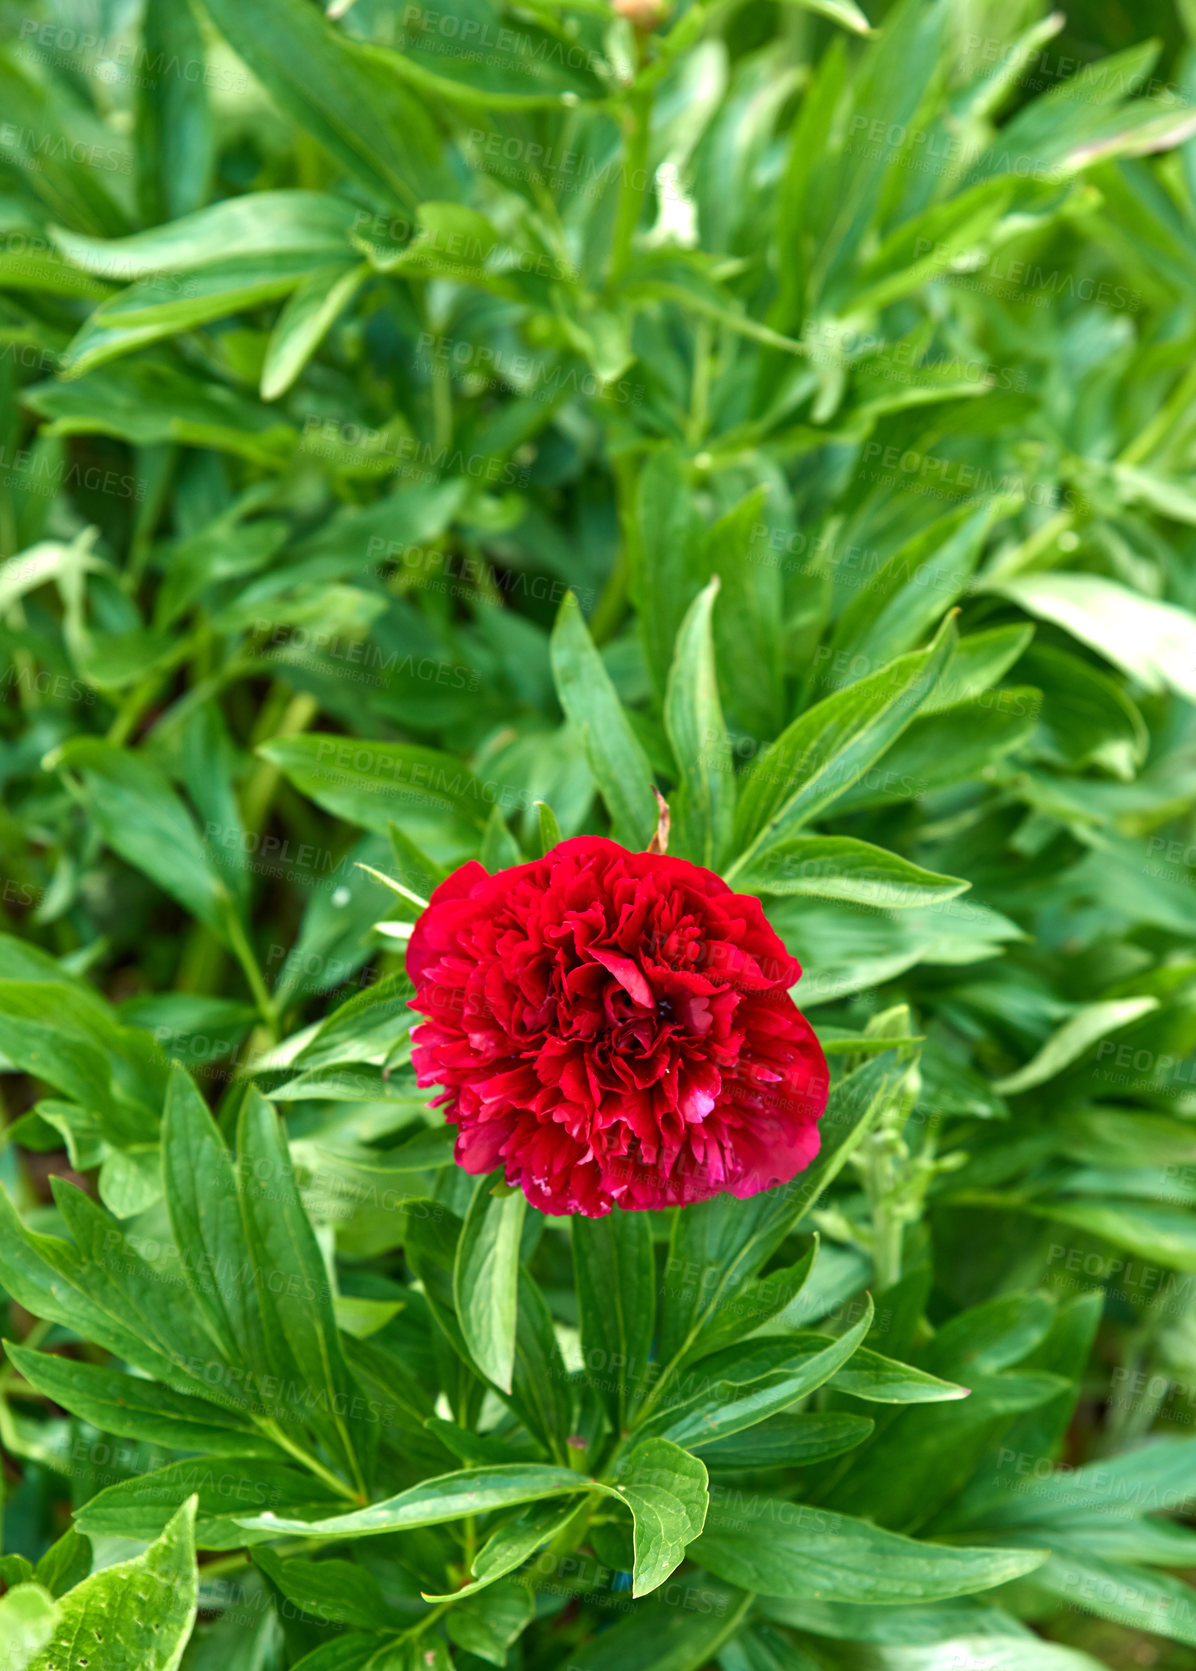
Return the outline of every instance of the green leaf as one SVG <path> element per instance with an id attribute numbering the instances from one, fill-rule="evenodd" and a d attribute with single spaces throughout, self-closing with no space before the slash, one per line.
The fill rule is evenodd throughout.
<path id="1" fill-rule="evenodd" d="M 1075 1061 L 1092 1045 L 1123 1026 L 1158 1008 L 1158 999 L 1148 996 L 1091 1003 L 1083 1006 L 1052 1035 L 1030 1061 L 1015 1073 L 995 1082 L 994 1089 L 1004 1095 L 1020 1093 L 1044 1083 Z"/>
<path id="2" fill-rule="evenodd" d="M 164 1113 L 161 1144 L 165 1202 L 176 1245 L 188 1253 L 181 1261 L 182 1275 L 192 1301 L 215 1342 L 229 1361 L 243 1364 L 260 1376 L 266 1367 L 258 1299 L 252 1277 L 252 1259 L 233 1164 L 219 1131 L 191 1078 L 178 1066 L 173 1070 Z"/>
<path id="3" fill-rule="evenodd" d="M 292 1519 L 273 1515 L 246 1518 L 238 1523 L 254 1530 L 301 1536 L 350 1538 L 440 1524 L 517 1505 L 595 1489 L 595 1482 L 569 1470 L 536 1464 L 515 1464 L 464 1470 L 428 1480 L 393 1497 L 359 1510 L 319 1520 Z"/>
<path id="4" fill-rule="evenodd" d="M 1196 1272 L 1196 1231 L 1190 1207 L 1170 1207 L 1122 1200 L 1060 1199 L 1043 1203 L 997 1197 L 991 1204 L 1005 1206 L 1056 1222 L 1075 1226 L 1139 1255 L 1143 1259 L 1180 1270 Z"/>
<path id="5" fill-rule="evenodd" d="M 787 1309 L 799 1296 L 809 1279 L 817 1254 L 817 1237 L 814 1243 L 803 1257 L 794 1264 L 771 1271 L 767 1276 L 753 1280 L 740 1290 L 732 1303 L 726 1306 L 703 1328 L 697 1349 L 691 1356 L 713 1352 L 745 1337 L 756 1333 L 772 1318 Z"/>
<path id="6" fill-rule="evenodd" d="M 24 1582 L 11 1587 L 0 1600 L 0 1671 L 27 1671 L 39 1652 L 51 1638 L 60 1614 L 50 1594 L 37 1583 Z"/>
<path id="7" fill-rule="evenodd" d="M 930 905 L 955 897 L 971 886 L 967 881 L 930 872 L 887 850 L 847 836 L 799 836 L 777 843 L 736 877 L 739 889 L 766 895 L 803 895 L 841 899 L 888 909 Z"/>
<path id="8" fill-rule="evenodd" d="M 898 1404 L 918 1404 L 967 1399 L 969 1389 L 939 1378 L 913 1366 L 897 1362 L 867 1348 L 863 1348 L 833 1377 L 834 1388 L 870 1402 Z"/>
<path id="9" fill-rule="evenodd" d="M 302 0 L 266 0 L 249 10 L 232 0 L 204 0 L 206 11 L 229 44 L 268 91 L 280 109 L 312 134 L 339 165 L 384 201 L 414 202 L 446 194 L 436 189 L 444 171 L 439 139 L 430 114 L 375 63 L 373 55 Z"/>
<path id="10" fill-rule="evenodd" d="M 872 33 L 872 26 L 863 11 L 851 0 L 788 0 L 788 3 L 797 4 L 805 9 L 829 18 L 854 33 L 864 35 Z"/>
<path id="11" fill-rule="evenodd" d="M 312 271 L 312 258 L 304 254 L 240 257 L 205 267 L 184 280 L 171 275 L 158 275 L 140 282 L 100 305 L 64 351 L 62 373 L 73 378 L 136 349 L 237 312 L 248 311 L 290 292 Z"/>
<path id="12" fill-rule="evenodd" d="M 633 1596 L 640 1597 L 659 1587 L 684 1559 L 686 1548 L 701 1532 L 708 1508 L 707 1471 L 704 1463 L 680 1447 L 664 1439 L 650 1438 L 636 1445 L 620 1475 L 617 1489 L 631 1509 L 634 1523 Z"/>
<path id="13" fill-rule="evenodd" d="M 1027 624 L 1016 624 L 965 635 L 959 639 L 937 685 L 922 704 L 919 714 L 922 718 L 969 701 L 994 685 L 1020 658 L 1034 637 L 1034 626 Z"/>
<path id="14" fill-rule="evenodd" d="M 471 1356 L 481 1372 L 504 1392 L 510 1393 L 515 1357 L 520 1241 L 527 1200 L 520 1191 L 498 1196 L 492 1192 L 502 1181 L 501 1171 L 477 1181 L 458 1245 L 453 1280 L 454 1296 L 460 1327 Z"/>
<path id="15" fill-rule="evenodd" d="M 981 778 L 1008 754 L 1025 744 L 1034 733 L 1042 700 L 1040 691 L 1024 688 L 1012 688 L 986 693 L 961 706 L 928 716 L 918 716 L 881 759 L 874 773 L 848 791 L 839 802 L 839 811 L 894 804 L 915 797 L 922 797 L 970 779 Z"/>
<path id="16" fill-rule="evenodd" d="M 676 851 L 710 868 L 716 868 L 730 837 L 734 811 L 734 780 L 731 751 L 717 688 L 711 618 L 719 583 L 717 577 L 695 598 L 681 625 L 665 692 L 664 722 L 681 780 L 673 823 Z"/>
<path id="17" fill-rule="evenodd" d="M 1074 635 L 1154 693 L 1168 689 L 1196 702 L 1196 618 L 1190 611 L 1134 591 L 1104 576 L 1053 571 L 994 581 L 990 587 L 1028 611 Z"/>
<path id="18" fill-rule="evenodd" d="M 446 1633 L 452 1642 L 467 1652 L 500 1667 L 507 1663 L 507 1650 L 529 1624 L 535 1612 L 535 1600 L 527 1584 L 504 1578 L 487 1588 L 484 1595 L 473 1596 L 452 1607 L 445 1620 Z"/>
<path id="19" fill-rule="evenodd" d="M 497 805 L 491 808 L 484 833 L 480 859 L 484 868 L 492 874 L 498 871 L 511 868 L 523 862 L 523 856 Z"/>
<path id="20" fill-rule="evenodd" d="M 570 1225 L 583 1357 L 587 1372 L 606 1409 L 614 1432 L 625 1431 L 629 1409 L 645 1383 L 655 1319 L 655 1276 L 651 1230 L 647 1215 L 614 1208 L 603 1218 L 574 1217 Z"/>
<path id="21" fill-rule="evenodd" d="M 582 744 L 596 782 L 611 815 L 614 838 L 633 850 L 646 850 L 656 830 L 657 812 L 649 763 L 585 625 L 579 605 L 570 592 L 562 602 L 552 634 L 551 651 L 554 677 L 561 706 Z"/>
<path id="22" fill-rule="evenodd" d="M 293 190 L 273 190 L 231 197 L 166 224 L 120 239 L 91 238 L 61 226 L 53 229 L 54 240 L 77 267 L 115 279 L 137 279 L 163 273 L 183 273 L 238 257 L 299 253 L 327 263 L 350 254 L 348 238 L 356 213 L 350 201 L 330 194 Z"/>
<path id="23" fill-rule="evenodd" d="M 76 737 L 54 752 L 53 766 L 79 773 L 80 795 L 101 838 L 127 862 L 145 874 L 223 939 L 227 938 L 229 905 L 228 892 L 186 806 L 163 773 L 145 758 L 95 738 Z"/>
<path id="24" fill-rule="evenodd" d="M 743 1203 L 723 1195 L 676 1214 L 665 1269 L 659 1351 L 662 1361 L 688 1362 L 702 1354 L 705 1338 L 722 1339 L 729 1321 L 741 1318 L 741 1295 L 799 1220 L 812 1207 L 880 1115 L 888 1100 L 896 1096 L 904 1069 L 897 1069 L 894 1056 L 887 1052 L 838 1082 L 832 1089 L 820 1123 L 820 1153 L 808 1168 L 789 1184 L 760 1194 Z M 748 1317 L 768 1303 L 769 1285 L 766 1280 L 763 1294 L 756 1293 L 745 1304 Z M 788 1282 L 784 1275 L 771 1289 L 773 1298 Z"/>
<path id="25" fill-rule="evenodd" d="M 69 1592 L 58 1604 L 58 1615 L 51 1640 L 30 1663 L 27 1671 L 58 1671 L 78 1663 L 78 1649 L 86 1643 L 92 1671 L 120 1671 L 123 1667 L 136 1665 L 139 1671 L 176 1671 L 195 1623 L 198 1590 L 194 1535 L 196 1501 L 193 1497 L 180 1507 L 158 1539 L 137 1558 L 104 1568 Z"/>
<path id="26" fill-rule="evenodd" d="M 725 873 L 728 879 L 845 793 L 905 730 L 947 663 L 955 638 L 950 620 L 931 647 L 905 656 L 816 705 L 794 721 L 771 748 L 752 763 L 742 780 L 735 829 L 735 845 L 740 855 Z"/>
<path id="27" fill-rule="evenodd" d="M 708 1358 L 669 1384 L 670 1396 L 645 1424 L 679 1445 L 696 1446 L 737 1432 L 775 1415 L 829 1380 L 853 1355 L 871 1327 L 873 1311 L 870 1299 L 861 1320 L 836 1341 L 814 1335 L 762 1339 L 731 1347 Z"/>
<path id="28" fill-rule="evenodd" d="M 1014 1549 L 953 1547 L 917 1542 L 862 1521 L 815 1506 L 728 1492 L 712 1502 L 707 1528 L 693 1549 L 693 1557 L 721 1577 L 774 1597 L 888 1605 L 942 1600 L 986 1590 L 1033 1571 L 1045 1560 L 1045 1552 Z"/>
<path id="29" fill-rule="evenodd" d="M 136 122 L 139 198 L 146 222 L 172 221 L 200 207 L 208 195 L 215 153 L 214 133 L 204 76 L 186 74 L 184 67 L 206 68 L 205 42 L 189 0 L 150 0 L 143 15 L 142 44 L 148 61 L 176 66 L 175 73 L 139 77 Z"/>
<path id="30" fill-rule="evenodd" d="M 677 1606 L 666 1596 L 635 1609 L 631 1615 L 609 1629 L 596 1632 L 592 1639 L 570 1653 L 570 1671 L 681 1671 L 699 1671 L 716 1662 L 720 1648 L 738 1629 L 753 1599 L 747 1594 L 710 1581 L 703 1576 L 692 1587 L 692 1605 Z"/>
<path id="31" fill-rule="evenodd" d="M 559 823 L 551 807 L 545 802 L 539 801 L 535 802 L 538 812 L 538 826 L 541 856 L 545 855 L 561 841 L 562 837 Z"/>
<path id="32" fill-rule="evenodd" d="M 247 1534 L 236 1517 L 266 1505 L 275 1505 L 281 1512 L 304 1516 L 317 1515 L 332 1508 L 337 1500 L 308 1475 L 281 1463 L 190 1457 L 146 1473 L 134 1475 L 98 1491 L 76 1513 L 76 1525 L 93 1538 L 156 1538 L 186 1500 L 198 1497 L 194 1535 L 198 1548 L 217 1550 L 239 1548 L 262 1539 L 267 1534 Z"/>
<path id="33" fill-rule="evenodd" d="M 781 573 L 767 545 L 760 545 L 761 535 L 768 532 L 765 517 L 768 491 L 760 486 L 711 526 L 705 545 L 704 572 L 718 577 L 721 587 L 713 623 L 716 658 L 721 674 L 723 704 L 732 711 L 739 727 L 752 736 L 771 736 L 784 721 L 784 669 L 783 660 L 785 603 Z"/>
<path id="34" fill-rule="evenodd" d="M 348 1478 L 362 1491 L 361 1464 L 347 1424 L 349 1410 L 360 1396 L 343 1355 L 325 1265 L 299 1195 L 283 1130 L 272 1106 L 251 1087 L 243 1104 L 238 1125 L 238 1166 L 242 1215 L 251 1258 L 266 1354 L 276 1375 L 285 1383 L 315 1395 L 305 1401 L 310 1423 Z"/>
<path id="35" fill-rule="evenodd" d="M 5 1342 L 6 1355 L 27 1381 L 57 1404 L 105 1433 L 167 1447 L 216 1455 L 279 1459 L 279 1449 L 254 1430 L 248 1420 L 207 1400 L 182 1393 L 154 1381 L 62 1357 L 32 1351 Z"/>
<path id="36" fill-rule="evenodd" d="M 566 1528 L 578 1512 L 577 1502 L 568 1498 L 564 1504 L 533 1505 L 497 1528 L 480 1548 L 471 1568 L 473 1581 L 457 1590 L 441 1595 L 426 1595 L 425 1599 L 434 1603 L 454 1601 L 484 1588 L 514 1571 Z"/>
<path id="37" fill-rule="evenodd" d="M 483 782 L 454 756 L 412 745 L 381 741 L 356 742 L 343 736 L 310 734 L 279 738 L 259 746 L 258 755 L 274 764 L 298 789 L 334 814 L 385 836 L 392 821 L 419 805 L 455 816 L 479 829 L 484 828 L 497 786 Z"/>
<path id="38" fill-rule="evenodd" d="M 280 313 L 269 338 L 261 374 L 260 393 L 264 401 L 276 400 L 293 385 L 338 317 L 349 304 L 369 275 L 368 265 L 358 264 L 316 269 L 295 288 Z"/>
<path id="39" fill-rule="evenodd" d="M 38 1562 L 35 1574 L 36 1581 L 47 1589 L 53 1597 L 59 1598 L 90 1575 L 93 1559 L 93 1550 L 89 1539 L 71 1526 L 46 1552 Z"/>
<path id="40" fill-rule="evenodd" d="M 837 686 L 849 684 L 911 649 L 967 588 L 980 557 L 983 542 L 996 508 L 990 504 L 976 508 L 968 503 L 929 525 L 900 547 L 859 592 L 844 611 L 827 646 L 816 658 L 815 676 Z"/>
<path id="41" fill-rule="evenodd" d="M 110 1218 L 75 1186 L 55 1179 L 55 1201 L 75 1243 L 29 1231 L 18 1218 L 6 1194 L 0 1189 L 0 1277 L 9 1293 L 37 1316 L 62 1324 L 181 1392 L 204 1395 L 206 1371 L 217 1370 L 234 1404 L 236 1381 L 215 1355 L 211 1340 L 187 1308 L 180 1308 L 156 1271 L 143 1260 Z"/>
<path id="42" fill-rule="evenodd" d="M 302 1610 L 305 1615 L 322 1623 L 335 1622 L 370 1630 L 402 1628 L 402 1615 L 388 1604 L 378 1579 L 359 1564 L 341 1559 L 283 1559 L 270 1548 L 256 1548 L 253 1561 L 286 1598 Z"/>
<path id="43" fill-rule="evenodd" d="M 708 1469 L 735 1473 L 812 1464 L 837 1456 L 863 1443 L 874 1431 L 875 1424 L 869 1418 L 837 1413 L 780 1414 L 740 1433 L 697 1446 Z"/>
<path id="44" fill-rule="evenodd" d="M 663 694 L 683 620 L 709 571 L 703 569 L 701 548 L 704 530 L 682 462 L 674 450 L 665 448 L 651 454 L 640 476 L 636 501 L 637 522 L 636 537 L 630 542 L 632 595 L 636 603 L 647 662 L 657 691 Z"/>
<path id="45" fill-rule="evenodd" d="M 1191 1586 L 1165 1573 L 1148 1572 L 1126 1562 L 1104 1559 L 1081 1549 L 1073 1549 L 1062 1539 L 1062 1547 L 1052 1553 L 1035 1577 L 1035 1583 L 1069 1606 L 1077 1606 L 1129 1629 L 1159 1635 L 1196 1647 L 1196 1623 L 1192 1618 Z"/>

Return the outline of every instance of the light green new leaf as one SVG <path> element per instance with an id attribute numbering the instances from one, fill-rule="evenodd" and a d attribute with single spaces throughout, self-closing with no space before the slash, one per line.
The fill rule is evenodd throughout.
<path id="1" fill-rule="evenodd" d="M 562 602 L 552 634 L 551 653 L 556 689 L 565 714 L 581 741 L 595 779 L 611 815 L 614 838 L 633 850 L 646 851 L 657 826 L 657 810 L 648 758 L 636 736 L 584 622 L 579 605 L 571 592 Z"/>
<path id="2" fill-rule="evenodd" d="M 58 1604 L 58 1618 L 50 1641 L 29 1665 L 28 1671 L 74 1671 L 82 1646 L 91 1671 L 176 1671 L 192 1632 L 197 1610 L 198 1587 L 194 1536 L 196 1500 L 193 1496 L 177 1511 L 161 1535 L 140 1557 L 104 1568 L 67 1593 Z"/>
<path id="3" fill-rule="evenodd" d="M 1148 597 L 1104 576 L 1052 571 L 993 582 L 993 589 L 1035 615 L 1060 627 L 1087 644 L 1154 693 L 1168 689 L 1196 702 L 1196 616 L 1177 605 Z"/>
<path id="4" fill-rule="evenodd" d="M 1114 1031 L 1158 1008 L 1158 998 L 1147 996 L 1097 1002 L 1086 1005 L 1068 1019 L 1046 1042 L 1030 1061 L 1016 1072 L 994 1083 L 995 1091 L 1007 1095 L 1028 1090 L 1046 1082 L 1079 1057 L 1092 1045 Z"/>
<path id="5" fill-rule="evenodd" d="M 505 1392 L 510 1393 L 515 1357 L 520 1240 L 527 1198 L 518 1190 L 496 1196 L 493 1191 L 502 1181 L 501 1171 L 477 1181 L 458 1244 L 453 1283 L 458 1320 L 470 1353 L 479 1370 Z"/>
<path id="6" fill-rule="evenodd" d="M 270 335 L 262 368 L 260 394 L 264 401 L 275 400 L 292 386 L 339 315 L 350 302 L 369 274 L 368 264 L 356 264 L 346 268 L 342 265 L 316 269 L 295 288 L 282 309 Z"/>
<path id="7" fill-rule="evenodd" d="M 87 237 L 63 227 L 52 228 L 54 240 L 76 266 L 111 279 L 135 279 L 163 273 L 185 273 L 237 257 L 271 257 L 286 253 L 305 254 L 324 264 L 351 254 L 348 238 L 356 213 L 350 201 L 330 194 L 293 190 L 274 190 L 231 197 L 166 224 L 123 238 L 110 240 Z"/>
<path id="8" fill-rule="evenodd" d="M 664 722 L 679 772 L 680 786 L 673 816 L 674 847 L 677 852 L 709 868 L 716 868 L 729 840 L 733 821 L 735 788 L 731 749 L 718 694 L 711 617 L 720 582 L 716 576 L 692 603 L 682 623 L 665 691 Z"/>
<path id="9" fill-rule="evenodd" d="M 10 1588 L 0 1600 L 0 1671 L 27 1671 L 38 1652 L 50 1639 L 59 1616 L 59 1610 L 49 1592 L 39 1584 L 25 1581 Z"/>

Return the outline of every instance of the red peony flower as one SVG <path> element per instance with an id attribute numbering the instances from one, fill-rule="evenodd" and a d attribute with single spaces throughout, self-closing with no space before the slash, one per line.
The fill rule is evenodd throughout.
<path id="1" fill-rule="evenodd" d="M 771 929 L 756 898 L 735 894 L 715 873 L 676 858 L 627 851 L 610 840 L 584 836 L 562 842 L 542 859 L 490 876 L 477 861 L 465 864 L 436 889 L 409 942 L 406 965 L 417 990 L 411 1005 L 426 1018 L 414 1032 L 414 1061 L 420 1086 L 442 1085 L 448 1119 L 459 1126 L 455 1158 L 469 1174 L 485 1174 L 500 1166 L 535 1206 L 549 1213 L 603 1216 L 612 1208 L 663 1208 L 705 1200 L 723 1190 L 742 1198 L 791 1179 L 816 1156 L 829 1081 L 826 1061 L 811 1027 L 787 993 L 802 971 Z"/>

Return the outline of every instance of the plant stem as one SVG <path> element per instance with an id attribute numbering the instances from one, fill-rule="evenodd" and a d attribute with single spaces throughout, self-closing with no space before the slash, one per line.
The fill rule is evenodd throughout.
<path id="1" fill-rule="evenodd" d="M 692 450 L 700 446 L 707 430 L 710 380 L 710 361 L 712 345 L 712 326 L 708 319 L 700 318 L 695 327 L 690 407 L 686 429 L 686 442 Z"/>
<path id="2" fill-rule="evenodd" d="M 244 972 L 256 1005 L 264 1023 L 270 1033 L 272 1042 L 278 1041 L 279 1020 L 277 1006 L 266 985 L 265 978 L 236 909 L 230 905 L 227 914 L 227 929 L 232 950 Z"/>
<path id="3" fill-rule="evenodd" d="M 263 1433 L 339 1496 L 357 1505 L 362 1501 L 356 1492 L 315 1457 L 293 1442 L 278 1423 L 269 1418 L 259 1418 L 257 1424 Z"/>
<path id="4" fill-rule="evenodd" d="M 632 254 L 634 237 L 639 223 L 648 184 L 648 165 L 652 101 L 651 91 L 640 89 L 629 93 L 626 114 L 628 133 L 624 171 L 618 203 L 606 289 L 608 299 L 613 298 L 621 287 Z"/>
<path id="5" fill-rule="evenodd" d="M 260 758 L 242 793 L 242 815 L 247 831 L 260 832 L 280 777 L 279 768 L 271 761 Z M 296 694 L 289 702 L 273 734 L 274 739 L 301 734 L 315 717 L 319 710 L 318 700 L 307 692 Z"/>

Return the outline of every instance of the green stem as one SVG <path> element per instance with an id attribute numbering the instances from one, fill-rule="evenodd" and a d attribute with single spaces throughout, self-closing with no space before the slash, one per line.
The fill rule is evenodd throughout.
<path id="1" fill-rule="evenodd" d="M 637 473 L 633 460 L 625 455 L 613 459 L 616 487 L 616 501 L 620 539 L 613 566 L 590 619 L 590 632 L 595 644 L 601 646 L 615 636 L 626 610 L 629 592 L 632 561 L 632 543 L 637 537 L 636 501 Z"/>
<path id="2" fill-rule="evenodd" d="M 899 1135 L 882 1127 L 866 1143 L 863 1157 L 865 1190 L 871 1209 L 873 1229 L 873 1259 L 877 1291 L 883 1292 L 899 1281 L 901 1273 L 904 1221 L 896 1208 L 896 1194 L 900 1185 Z"/>
<path id="3" fill-rule="evenodd" d="M 272 1041 L 277 1042 L 279 1023 L 277 1007 L 266 985 L 264 976 L 249 941 L 239 915 L 235 908 L 230 906 L 227 913 L 227 930 L 231 947 L 244 972 L 256 1005 L 265 1025 L 269 1029 Z"/>
<path id="4" fill-rule="evenodd" d="M 316 1458 L 292 1441 L 278 1423 L 269 1418 L 258 1418 L 257 1425 L 264 1434 L 285 1451 L 336 1494 L 356 1505 L 361 1504 L 361 1496 Z"/>
<path id="5" fill-rule="evenodd" d="M 652 99 L 651 90 L 637 89 L 629 94 L 627 106 L 628 140 L 625 157 L 625 168 L 618 203 L 606 289 L 608 299 L 613 298 L 621 287 L 632 255 L 634 238 L 640 219 L 648 184 L 648 168 Z"/>
<path id="6" fill-rule="evenodd" d="M 280 770 L 274 763 L 260 758 L 242 794 L 242 817 L 247 830 L 253 832 L 261 831 L 271 801 L 280 779 Z M 288 704 L 271 737 L 278 738 L 293 736 L 303 732 L 319 712 L 319 703 L 315 697 L 304 692 L 295 695 Z"/>
<path id="7" fill-rule="evenodd" d="M 447 370 L 443 373 L 438 369 L 433 371 L 431 380 L 434 444 L 438 452 L 447 450 L 451 446 L 453 430 L 453 412 L 451 383 Z"/>
<path id="8" fill-rule="evenodd" d="M 712 344 L 712 327 L 709 320 L 700 317 L 695 328 L 690 408 L 686 430 L 686 440 L 689 447 L 696 450 L 700 445 L 707 430 L 710 380 L 710 363 Z"/>

